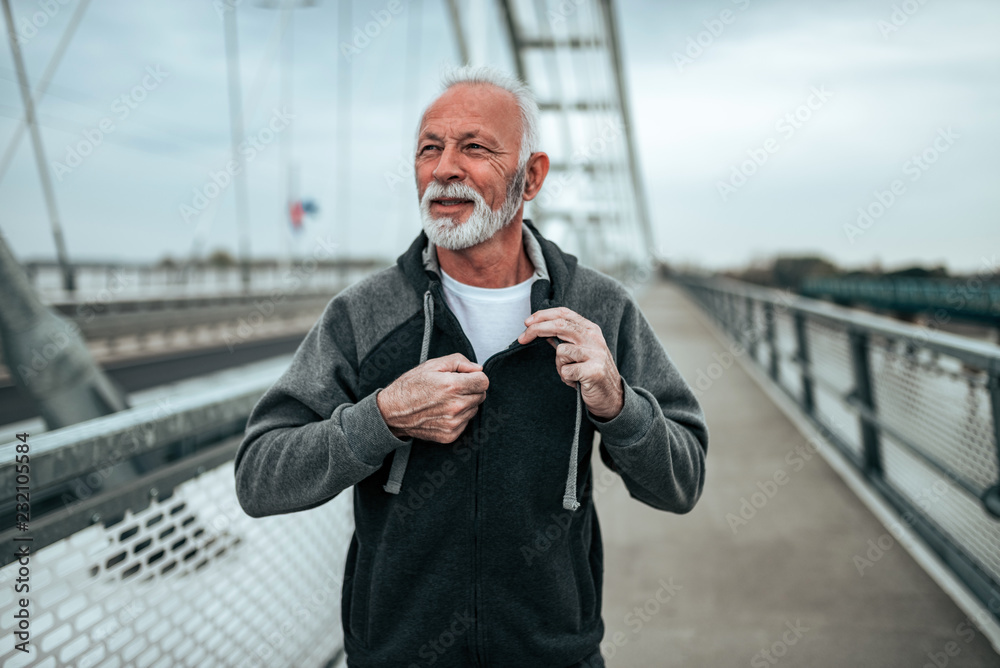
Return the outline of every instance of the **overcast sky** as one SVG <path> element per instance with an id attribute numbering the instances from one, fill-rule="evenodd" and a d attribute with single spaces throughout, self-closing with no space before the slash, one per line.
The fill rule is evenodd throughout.
<path id="1" fill-rule="evenodd" d="M 844 266 L 944 264 L 954 271 L 977 271 L 1000 260 L 1000 38 L 1000 4 L 992 0 L 818 3 L 749 1 L 681 2 L 622 0 L 617 5 L 638 148 L 659 256 L 711 267 L 737 266 L 781 253 L 821 253 Z M 92 2 L 38 110 L 69 254 L 79 259 L 148 260 L 238 246 L 232 187 L 191 216 L 214 173 L 224 170 L 230 153 L 223 24 L 210 0 Z M 337 3 L 329 0 L 296 12 L 292 118 L 280 108 L 278 63 L 260 73 L 280 13 L 245 0 L 238 11 L 245 99 L 255 112 L 246 119 L 247 134 L 267 139 L 266 126 L 291 135 L 302 195 L 317 201 L 321 212 L 289 243 L 282 212 L 285 188 L 279 140 L 263 143 L 248 164 L 253 254 L 273 256 L 291 244 L 306 253 L 316 237 L 334 237 L 349 253 L 396 258 L 419 230 L 415 192 L 406 160 L 419 111 L 434 94 L 441 69 L 459 58 L 441 0 L 408 3 L 351 59 L 352 97 L 350 211 L 338 208 L 339 176 Z M 29 141 L 23 141 L 0 185 L 0 229 L 21 258 L 53 257 L 54 247 Z M 30 79 L 37 83 L 78 2 L 14 0 Z M 22 111 L 7 39 L 0 51 L 0 150 L 5 149 Z M 352 26 L 362 26 L 390 3 L 354 1 Z M 498 64 L 507 61 L 498 23 L 488 33 L 486 51 Z M 104 127 L 100 144 L 77 164 L 69 150 Z M 420 17 L 420 46 L 407 45 L 409 23 Z M 859 207 L 878 215 L 858 223 Z M 54 16 L 37 19 L 48 5 Z M 34 16 L 37 31 L 22 22 Z"/>

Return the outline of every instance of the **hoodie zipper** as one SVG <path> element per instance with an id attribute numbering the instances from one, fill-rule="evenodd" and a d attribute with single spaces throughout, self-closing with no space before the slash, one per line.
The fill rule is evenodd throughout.
<path id="1" fill-rule="evenodd" d="M 473 650 L 477 666 L 486 667 L 484 629 L 480 621 L 480 582 L 481 542 L 479 538 L 479 507 L 478 498 L 481 485 L 480 446 L 474 449 L 474 470 L 475 484 L 473 492 L 473 543 L 474 561 L 473 590 Z M 441 301 L 443 309 L 453 320 L 462 336 L 467 352 L 472 352 L 470 359 L 475 360 L 475 350 L 464 331 L 456 315 L 452 312 L 445 299 L 440 281 L 433 281 L 430 287 L 436 298 Z M 508 347 L 493 354 L 482 363 L 482 369 L 485 374 L 488 366 L 502 356 L 529 346 L 535 341 L 528 344 L 522 344 L 515 339 Z M 480 428 L 482 421 L 482 411 L 478 410 L 472 420 L 473 434 Z"/>
<path id="2" fill-rule="evenodd" d="M 480 486 L 479 448 L 475 447 L 473 451 L 474 473 L 473 504 L 473 604 L 472 647 L 476 665 L 481 666 L 485 665 L 481 657 L 480 631 L 481 631 L 479 604 L 480 599 L 479 586 L 479 510 L 478 497 Z M 432 281 L 430 288 L 436 299 L 441 302 L 442 308 L 449 316 L 462 337 L 466 355 L 471 360 L 475 360 L 475 350 L 461 326 L 460 322 L 447 303 L 444 297 L 442 284 L 438 281 Z M 481 411 L 477 411 L 472 421 L 473 435 L 481 420 Z"/>
<path id="3" fill-rule="evenodd" d="M 478 501 L 479 493 L 482 488 L 481 480 L 480 447 L 476 447 L 474 451 L 475 470 L 474 517 L 473 527 L 474 531 L 474 608 L 475 612 L 473 633 L 474 631 L 476 661 L 478 666 L 487 666 L 485 634 L 485 628 L 480 622 L 480 590 L 481 550 L 482 542 L 479 537 L 479 506 Z M 492 354 L 482 365 L 485 374 L 491 363 L 495 363 L 501 357 L 526 347 L 531 344 L 521 344 L 515 340 L 512 344 L 517 344 Z M 473 434 L 482 424 L 482 411 L 477 410 L 474 420 Z"/>

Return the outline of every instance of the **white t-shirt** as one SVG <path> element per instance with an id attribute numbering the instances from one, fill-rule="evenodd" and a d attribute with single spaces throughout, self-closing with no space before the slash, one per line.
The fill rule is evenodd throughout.
<path id="1" fill-rule="evenodd" d="M 446 302 L 455 314 L 474 348 L 477 363 L 482 364 L 493 354 L 506 348 L 526 329 L 524 321 L 531 313 L 530 293 L 532 284 L 538 277 L 537 272 L 521 283 L 503 288 L 485 288 L 473 286 L 459 282 L 439 268 Z"/>

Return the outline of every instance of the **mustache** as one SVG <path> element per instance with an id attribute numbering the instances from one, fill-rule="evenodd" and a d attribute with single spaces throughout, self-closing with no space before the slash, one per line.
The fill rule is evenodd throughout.
<path id="1" fill-rule="evenodd" d="M 421 200 L 421 206 L 429 206 L 431 200 L 438 199 L 465 199 L 470 200 L 477 204 L 485 206 L 486 204 L 485 200 L 479 192 L 467 184 L 461 183 L 451 183 L 444 186 L 436 181 L 432 181 L 427 187 Z"/>
<path id="2" fill-rule="evenodd" d="M 420 201 L 421 207 L 429 207 L 431 200 L 438 199 L 469 199 L 477 205 L 490 209 L 481 193 L 468 184 L 455 182 L 443 185 L 436 181 L 430 181 Z M 526 177 L 526 169 L 522 167 L 517 170 L 507 183 L 507 201 L 511 200 L 524 192 Z"/>

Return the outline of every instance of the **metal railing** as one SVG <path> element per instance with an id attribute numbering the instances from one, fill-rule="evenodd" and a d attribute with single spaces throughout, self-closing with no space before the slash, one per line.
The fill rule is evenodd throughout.
<path id="1" fill-rule="evenodd" d="M 676 279 L 731 338 L 737 351 L 761 366 L 773 382 L 795 401 L 810 421 L 844 454 L 1000 621 L 1000 406 L 1000 346 L 906 323 L 728 279 L 680 276 Z"/>
<path id="2" fill-rule="evenodd" d="M 0 553 L 0 608 L 6 635 L 17 608 L 13 583 L 18 576 L 30 578 L 30 605 L 30 655 L 16 651 L 9 642 L 0 657 L 4 668 L 32 665 L 114 665 L 325 666 L 343 653 L 339 602 L 344 561 L 353 527 L 350 493 L 317 508 L 285 516 L 254 519 L 245 514 L 236 499 L 233 460 L 253 405 L 278 376 L 273 364 L 209 390 L 143 406 L 28 438 L 28 472 L 18 480 L 15 469 L 16 442 L 0 446 L 0 499 L 4 520 L 0 541 L 11 548 Z M 23 483 L 30 488 L 31 512 L 26 533 L 14 526 L 16 486 Z M 28 565 L 15 561 L 13 546 L 28 545 Z"/>
<path id="3" fill-rule="evenodd" d="M 46 304 L 63 304 L 67 308 L 79 305 L 88 306 L 97 312 L 116 309 L 118 301 L 151 301 L 159 299 L 173 300 L 187 298 L 245 295 L 240 266 L 216 267 L 201 265 L 161 266 L 133 263 L 76 263 L 72 268 L 76 289 L 71 293 L 63 289 L 61 268 L 57 263 L 30 261 L 23 265 L 33 287 Z M 353 282 L 379 268 L 392 264 L 392 260 L 357 259 L 334 263 L 328 260 L 317 261 L 315 256 L 286 265 L 262 261 L 251 267 L 249 292 L 260 294 L 264 293 L 327 292 L 336 287 Z"/>

